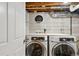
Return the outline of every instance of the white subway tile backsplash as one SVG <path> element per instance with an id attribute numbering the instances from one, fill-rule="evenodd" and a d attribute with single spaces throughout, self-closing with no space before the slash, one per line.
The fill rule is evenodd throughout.
<path id="1" fill-rule="evenodd" d="M 73 35 L 75 35 L 79 36 L 79 17 L 74 18 L 76 17 L 72 18 L 72 31 Z"/>
<path id="2" fill-rule="evenodd" d="M 51 18 L 48 14 L 48 12 L 40 12 L 36 13 L 29 13 L 29 32 L 31 33 L 40 32 L 44 32 L 44 29 L 46 29 L 46 33 L 57 33 L 62 34 L 60 33 L 66 34 L 70 34 L 70 18 Z M 37 16 L 38 15 L 42 15 L 43 17 L 43 22 L 39 23 L 36 23 L 35 20 L 35 16 Z"/>

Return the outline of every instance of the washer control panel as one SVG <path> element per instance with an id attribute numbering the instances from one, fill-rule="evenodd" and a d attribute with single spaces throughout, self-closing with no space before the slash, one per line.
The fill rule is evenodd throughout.
<path id="1" fill-rule="evenodd" d="M 74 41 L 74 38 L 59 38 L 60 41 Z"/>
<path id="2" fill-rule="evenodd" d="M 42 37 L 31 37 L 31 40 L 40 40 L 42 41 L 46 38 Z"/>
<path id="3" fill-rule="evenodd" d="M 56 35 L 52 36 L 49 36 L 49 40 L 55 42 L 64 42 L 62 41 L 69 42 L 75 42 L 76 40 L 77 39 L 73 36 L 71 36 L 59 35 L 58 36 Z"/>

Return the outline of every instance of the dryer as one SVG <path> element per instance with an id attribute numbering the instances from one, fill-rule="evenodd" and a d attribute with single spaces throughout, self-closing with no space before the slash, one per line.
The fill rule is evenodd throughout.
<path id="1" fill-rule="evenodd" d="M 26 43 L 25 48 L 26 46 L 25 51 L 25 55 L 28 56 L 46 56 L 47 54 L 47 36 L 43 35 L 27 35 L 26 38 Z"/>
<path id="2" fill-rule="evenodd" d="M 76 56 L 77 54 L 77 49 L 76 42 L 76 38 L 74 36 L 60 35 L 50 35 L 49 38 L 49 44 L 50 42 L 49 47 L 49 52 L 50 56 Z"/>

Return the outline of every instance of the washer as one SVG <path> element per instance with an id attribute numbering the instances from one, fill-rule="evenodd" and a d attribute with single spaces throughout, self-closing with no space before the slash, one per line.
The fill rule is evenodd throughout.
<path id="1" fill-rule="evenodd" d="M 25 54 L 27 56 L 46 56 L 47 54 L 47 36 L 43 35 L 28 35 L 27 37 L 26 35 L 26 39 L 27 43 L 26 41 L 26 46 L 25 51 L 26 49 Z"/>
<path id="2" fill-rule="evenodd" d="M 50 35 L 49 38 L 49 44 L 50 42 L 49 47 L 49 52 L 50 56 L 76 56 L 77 54 L 77 49 L 76 42 L 76 38 L 74 36 L 60 35 Z"/>

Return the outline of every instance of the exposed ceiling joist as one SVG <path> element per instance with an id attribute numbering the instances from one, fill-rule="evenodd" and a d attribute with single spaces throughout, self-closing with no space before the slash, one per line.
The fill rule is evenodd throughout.
<path id="1" fill-rule="evenodd" d="M 65 7 L 64 9 L 58 8 L 58 6 L 64 6 L 64 3 L 62 2 L 27 2 L 26 5 L 26 10 L 30 12 L 35 12 L 33 11 L 42 12 L 55 11 L 64 11 Z M 55 7 L 55 8 L 54 9 L 54 7 Z"/>
<path id="2" fill-rule="evenodd" d="M 63 2 L 27 2 L 26 4 L 26 8 L 31 7 L 40 7 L 44 6 L 48 7 L 55 6 L 63 5 Z"/>

